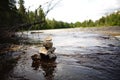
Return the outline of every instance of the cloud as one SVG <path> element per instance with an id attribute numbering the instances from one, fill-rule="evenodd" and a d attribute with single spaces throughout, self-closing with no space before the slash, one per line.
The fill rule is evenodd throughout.
<path id="1" fill-rule="evenodd" d="M 63 0 L 52 10 L 51 10 L 47 16 L 49 19 L 53 19 L 53 18 L 57 20 L 61 20 L 63 21 L 70 22 L 83 21 L 87 19 L 89 19 L 96 20 L 105 15 L 109 13 L 111 13 L 115 11 L 116 10 L 120 10 L 120 0 Z M 27 7 L 27 9 L 30 5 L 31 6 L 31 7 L 30 9 L 33 10 L 36 8 L 38 8 L 39 5 L 44 3 L 46 1 L 44 0 L 25 0 L 26 4 L 25 4 Z M 33 6 L 32 6 L 31 5 L 35 5 Z M 48 1 L 50 0 L 46 0 Z"/>
<path id="2" fill-rule="evenodd" d="M 116 10 L 120 10 L 120 0 L 115 0 L 111 3 L 112 5 L 111 6 L 105 9 L 103 14 L 109 14 L 116 11 Z"/>
<path id="3" fill-rule="evenodd" d="M 117 0 L 117 3 L 120 7 L 120 0 Z"/>

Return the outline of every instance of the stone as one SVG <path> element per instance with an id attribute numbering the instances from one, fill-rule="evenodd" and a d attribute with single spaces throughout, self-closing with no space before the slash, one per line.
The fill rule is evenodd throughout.
<path id="1" fill-rule="evenodd" d="M 37 54 L 35 54 L 31 56 L 32 60 L 35 61 L 40 60 L 40 56 Z"/>
<path id="2" fill-rule="evenodd" d="M 45 60 L 50 59 L 56 59 L 56 56 L 54 52 L 56 48 L 54 47 L 53 46 L 52 37 L 48 36 L 47 39 L 46 37 L 44 43 L 43 41 L 43 46 L 41 47 L 39 51 L 41 59 L 47 59 Z"/>

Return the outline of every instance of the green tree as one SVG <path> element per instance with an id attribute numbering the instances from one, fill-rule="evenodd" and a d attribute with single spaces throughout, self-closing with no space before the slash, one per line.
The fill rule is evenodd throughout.
<path id="1" fill-rule="evenodd" d="M 27 17 L 24 5 L 24 0 L 19 0 L 18 2 L 19 6 L 18 11 L 20 15 L 19 19 L 20 17 L 21 19 L 20 23 L 24 23 L 27 22 Z"/>
<path id="2" fill-rule="evenodd" d="M 41 9 L 41 4 L 38 11 L 39 11 L 38 18 L 39 16 L 39 20 L 44 21 L 45 19 L 45 14 L 42 8 Z"/>
<path id="3" fill-rule="evenodd" d="M 93 21 L 91 19 L 87 21 L 89 22 L 86 24 L 90 27 L 91 27 L 95 26 Z"/>
<path id="4" fill-rule="evenodd" d="M 81 22 L 77 22 L 73 25 L 75 25 L 75 27 L 80 27 L 81 26 Z"/>
<path id="5" fill-rule="evenodd" d="M 38 29 L 43 29 L 41 28 L 45 27 L 46 22 L 45 21 L 45 14 L 41 6 L 41 4 L 38 10 L 38 21 L 43 21 L 43 23 L 41 23 L 38 25 Z"/>
<path id="6" fill-rule="evenodd" d="M 25 0 L 19 0 L 18 5 L 19 3 L 19 9 L 18 9 L 20 14 L 23 15 L 25 15 L 26 11 L 25 13 L 24 1 Z"/>
<path id="7" fill-rule="evenodd" d="M 110 14 L 105 16 L 105 17 L 100 18 L 99 20 L 95 21 L 95 25 L 98 26 L 120 26 L 120 11 L 116 11 L 118 12 L 114 12 Z"/>
<path id="8" fill-rule="evenodd" d="M 0 3 L 0 24 L 1 26 L 5 26 L 8 27 L 8 24 L 10 26 L 17 22 L 19 20 L 15 19 L 19 16 L 18 15 L 15 3 L 16 3 L 15 0 L 2 0 Z M 12 19 L 12 20 L 11 21 L 11 19 Z"/>
<path id="9" fill-rule="evenodd" d="M 83 23 L 82 21 L 82 27 L 88 27 L 88 21 L 86 19 Z"/>

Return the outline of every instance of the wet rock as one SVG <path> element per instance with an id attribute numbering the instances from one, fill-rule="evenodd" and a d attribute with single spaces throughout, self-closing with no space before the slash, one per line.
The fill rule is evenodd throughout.
<path id="1" fill-rule="evenodd" d="M 21 52 L 25 54 L 26 52 L 27 51 L 23 51 Z"/>
<path id="2" fill-rule="evenodd" d="M 40 56 L 37 54 L 35 54 L 31 56 L 32 60 L 35 61 L 40 60 Z"/>
<path id="3" fill-rule="evenodd" d="M 110 39 L 110 37 L 108 36 L 100 36 L 100 38 L 105 39 Z"/>
<path id="4" fill-rule="evenodd" d="M 52 59 L 52 58 L 55 59 L 57 58 L 55 54 L 49 54 L 49 58 Z"/>
<path id="5" fill-rule="evenodd" d="M 40 60 L 36 60 L 34 61 L 33 59 L 32 64 L 32 68 L 33 66 L 34 70 L 38 70 L 38 69 L 40 65 Z"/>
<path id="6" fill-rule="evenodd" d="M 47 61 L 52 60 L 56 60 L 57 56 L 55 54 L 51 54 L 45 55 L 41 53 L 40 54 L 40 59 L 43 60 L 49 60 Z"/>
<path id="7" fill-rule="evenodd" d="M 113 47 L 114 47 L 116 46 L 112 44 L 108 44 L 108 46 Z"/>
<path id="8" fill-rule="evenodd" d="M 47 36 L 45 39 L 45 41 L 43 41 L 43 47 L 41 47 L 39 51 L 41 59 L 47 60 L 52 59 L 54 59 L 55 61 L 56 57 L 56 56 L 54 52 L 56 48 L 54 47 L 53 46 L 52 37 L 51 36 Z"/>
<path id="9" fill-rule="evenodd" d="M 94 54 L 101 55 L 108 55 L 112 53 L 96 53 Z"/>

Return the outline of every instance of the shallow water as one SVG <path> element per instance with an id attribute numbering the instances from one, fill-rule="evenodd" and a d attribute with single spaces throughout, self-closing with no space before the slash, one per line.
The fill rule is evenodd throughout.
<path id="1" fill-rule="evenodd" d="M 48 62 L 41 61 L 33 62 L 31 58 L 32 55 L 38 53 L 39 47 L 35 45 L 27 46 L 25 50 L 24 48 L 25 53 L 23 54 L 21 54 L 20 58 L 17 63 L 6 75 L 4 79 L 7 80 L 119 80 L 119 78 L 120 64 L 119 66 L 120 61 L 119 56 L 120 58 L 120 41 L 115 38 L 116 37 L 100 34 L 93 33 L 78 31 L 80 30 L 55 30 L 49 31 L 51 30 L 47 31 L 42 31 L 42 33 L 38 33 L 30 34 L 30 32 L 28 32 L 27 36 L 32 39 L 37 40 L 44 40 L 45 37 L 49 35 L 51 35 L 53 38 L 54 47 L 56 47 L 56 49 L 55 53 L 57 54 L 57 58 L 56 61 Z"/>
<path id="2" fill-rule="evenodd" d="M 52 36 L 54 44 L 54 45 L 56 48 L 56 53 L 61 54 L 73 54 L 78 53 L 83 54 L 96 53 L 94 52 L 95 50 L 98 50 L 101 48 L 101 49 L 104 48 L 109 48 L 111 44 L 113 46 L 118 46 L 120 45 L 118 40 L 115 39 L 117 38 L 107 35 L 100 34 L 85 32 L 77 30 L 54 30 L 50 31 L 50 30 L 48 31 L 41 31 L 44 33 L 29 34 L 28 36 L 33 39 L 38 40 L 44 40 L 45 37 L 49 35 Z M 105 50 L 103 49 L 104 52 L 107 51 L 109 50 Z M 93 50 L 93 51 L 90 51 Z"/>

